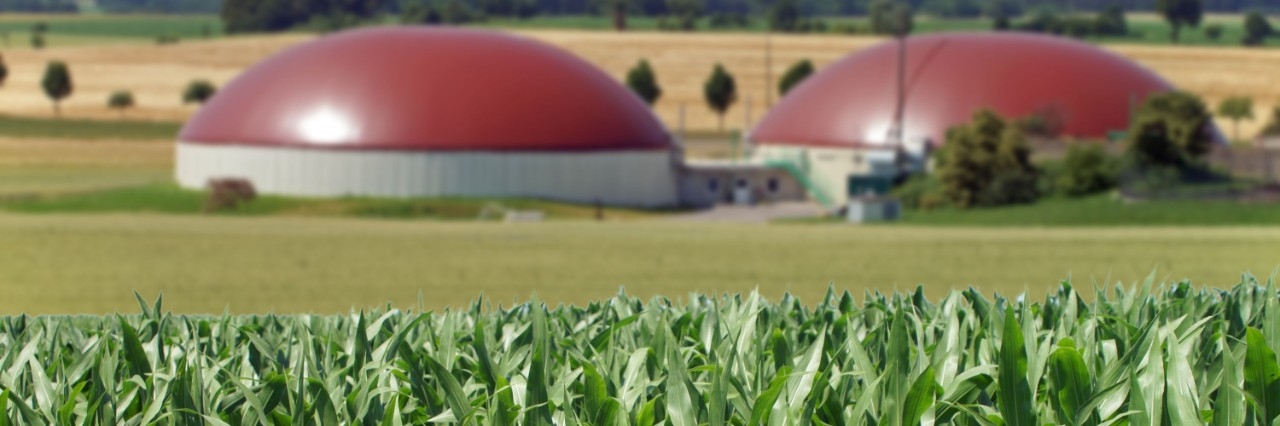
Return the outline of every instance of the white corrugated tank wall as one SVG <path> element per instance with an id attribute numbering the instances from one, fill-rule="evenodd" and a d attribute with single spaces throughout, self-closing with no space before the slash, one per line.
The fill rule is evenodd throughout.
<path id="1" fill-rule="evenodd" d="M 578 152 L 443 152 L 330 150 L 189 143 L 179 142 L 177 147 L 176 170 L 178 183 L 185 188 L 204 188 L 210 179 L 239 178 L 251 181 L 259 193 L 304 196 L 438 197 L 442 196 L 536 198 L 589 204 L 598 201 L 606 205 L 640 207 L 668 207 L 677 205 L 677 167 L 669 150 Z"/>

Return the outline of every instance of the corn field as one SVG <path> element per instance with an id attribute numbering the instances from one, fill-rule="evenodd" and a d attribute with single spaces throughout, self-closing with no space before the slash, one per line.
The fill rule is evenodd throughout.
<path id="1" fill-rule="evenodd" d="M 435 424 L 494 425 L 1045 425 L 1275 425 L 1280 414 L 1280 303 L 1273 281 L 1263 284 L 1248 276 L 1230 290 L 1199 289 L 1186 282 L 1162 285 L 1147 282 L 1092 290 L 1085 299 L 1068 281 L 1039 301 L 987 298 L 973 290 L 953 292 L 935 303 L 920 292 L 856 296 L 833 291 L 813 306 L 787 296 L 774 304 L 757 295 L 693 296 L 679 303 L 663 298 L 645 301 L 624 294 L 586 306 L 548 307 L 536 302 L 495 309 L 479 301 L 468 310 L 418 313 L 389 310 L 334 316 L 191 316 L 163 313 L 161 303 L 140 301 L 141 314 L 104 317 L 5 317 L 0 324 L 0 424 L 242 425 Z"/>

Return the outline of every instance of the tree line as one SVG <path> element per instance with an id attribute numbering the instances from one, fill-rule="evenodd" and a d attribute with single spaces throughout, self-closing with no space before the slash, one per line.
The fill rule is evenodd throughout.
<path id="1" fill-rule="evenodd" d="M 216 13 L 222 9 L 224 0 L 96 0 L 96 7 L 102 11 L 113 13 Z M 0 0 L 0 12 L 76 13 L 81 11 L 77 2 L 73 0 Z"/>

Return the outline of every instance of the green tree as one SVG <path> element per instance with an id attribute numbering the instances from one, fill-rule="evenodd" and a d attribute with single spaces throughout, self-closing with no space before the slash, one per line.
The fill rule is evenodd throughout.
<path id="1" fill-rule="evenodd" d="M 655 74 L 647 61 L 643 59 L 638 62 L 636 66 L 629 70 L 626 76 L 626 85 L 643 100 L 647 104 L 651 106 L 660 98 L 662 91 L 657 82 Z"/>
<path id="2" fill-rule="evenodd" d="M 696 29 L 698 20 L 702 17 L 705 8 L 703 0 L 666 0 L 668 15 L 675 20 L 675 24 L 676 28 L 686 31 L 692 31 Z"/>
<path id="3" fill-rule="evenodd" d="M 217 90 L 216 86 L 208 80 L 194 80 L 189 83 L 183 92 L 182 99 L 184 104 L 197 103 L 203 104 L 213 97 Z"/>
<path id="4" fill-rule="evenodd" d="M 769 22 L 770 28 L 777 31 L 790 32 L 795 32 L 800 28 L 802 19 L 800 4 L 798 0 L 776 0 L 769 11 Z"/>
<path id="5" fill-rule="evenodd" d="M 1099 35 L 1110 36 L 1124 36 L 1128 35 L 1128 27 L 1124 9 L 1120 4 L 1111 3 L 1102 10 L 1098 15 L 1095 24 L 1095 30 Z"/>
<path id="6" fill-rule="evenodd" d="M 1119 182 L 1120 164 L 1119 159 L 1107 153 L 1103 145 L 1087 143 L 1076 143 L 1069 147 L 1063 162 L 1063 172 L 1055 183 L 1056 189 L 1063 194 L 1074 197 L 1088 195 L 1109 190 L 1115 187 Z"/>
<path id="7" fill-rule="evenodd" d="M 870 20 L 873 33 L 886 35 L 903 36 L 910 34 L 913 28 L 913 12 L 909 4 L 901 0 L 874 0 L 869 9 Z"/>
<path id="8" fill-rule="evenodd" d="M 1250 97 L 1237 96 L 1224 99 L 1218 106 L 1217 111 L 1217 115 L 1230 119 L 1233 124 L 1233 139 L 1240 140 L 1239 129 L 1239 121 L 1254 118 L 1253 105 L 1253 101 Z"/>
<path id="9" fill-rule="evenodd" d="M 794 87 L 814 73 L 814 66 L 810 60 L 804 59 L 791 66 L 782 76 L 778 83 L 778 88 L 779 94 L 784 96 Z"/>
<path id="10" fill-rule="evenodd" d="M 60 116 L 60 102 L 68 97 L 72 94 L 74 89 L 71 74 L 67 65 L 61 61 L 52 61 L 47 64 L 41 83 L 42 88 L 47 97 L 52 100 L 54 109 L 55 116 Z"/>
<path id="11" fill-rule="evenodd" d="M 1141 105 L 1133 118 L 1129 134 L 1127 153 L 1134 165 L 1145 170 L 1154 170 L 1164 168 L 1174 168 L 1184 170 L 1201 166 L 1203 157 L 1211 150 L 1212 139 L 1208 129 L 1211 117 L 1203 102 L 1196 96 L 1183 92 L 1170 92 L 1150 96 Z"/>
<path id="12" fill-rule="evenodd" d="M 1022 0 L 988 0 L 985 4 L 983 13 L 990 18 L 997 19 L 1001 17 L 1007 20 L 1017 17 L 1023 14 L 1024 10 Z"/>
<path id="13" fill-rule="evenodd" d="M 1244 21 L 1244 36 L 1242 43 L 1247 46 L 1254 46 L 1264 44 L 1267 38 L 1273 36 L 1275 31 L 1265 16 L 1257 11 L 1252 11 L 1247 14 Z"/>
<path id="14" fill-rule="evenodd" d="M 990 110 L 983 110 L 976 113 L 970 123 L 952 129 L 948 132 L 939 167 L 939 178 L 942 183 L 944 195 L 950 203 L 960 208 L 1033 202 L 1038 197 L 1037 180 L 1037 171 L 1030 161 L 1030 146 L 1020 131 Z"/>
<path id="15" fill-rule="evenodd" d="M 724 68 L 721 64 L 717 63 L 713 69 L 711 74 L 704 84 L 704 97 L 709 107 L 718 115 L 720 132 L 724 130 L 724 116 L 729 108 L 737 100 L 736 84 L 733 76 L 728 72 Z"/>
<path id="16" fill-rule="evenodd" d="M 614 28 L 617 31 L 625 31 L 627 28 L 627 12 L 631 3 L 626 0 L 611 0 L 607 3 L 612 14 Z"/>
<path id="17" fill-rule="evenodd" d="M 997 31 L 1005 31 L 1011 29 L 1012 25 L 1010 18 L 1002 12 L 998 12 L 993 18 L 993 24 L 992 28 Z"/>
<path id="18" fill-rule="evenodd" d="M 122 118 L 124 115 L 126 110 L 135 106 L 135 100 L 133 95 L 130 91 L 120 90 L 114 92 L 108 97 L 107 104 L 109 108 L 117 110 Z"/>
<path id="19" fill-rule="evenodd" d="M 1171 26 L 1170 38 L 1173 43 L 1177 44 L 1179 41 L 1181 28 L 1184 26 L 1197 27 L 1203 19 L 1203 9 L 1202 0 L 1156 0 L 1156 9 Z"/>
<path id="20" fill-rule="evenodd" d="M 443 21 L 438 10 L 429 6 L 422 1 L 407 1 L 402 6 L 400 12 L 400 21 L 404 24 L 439 24 Z"/>

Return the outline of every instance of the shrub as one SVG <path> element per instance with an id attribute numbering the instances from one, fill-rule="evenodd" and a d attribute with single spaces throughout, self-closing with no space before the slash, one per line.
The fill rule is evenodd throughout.
<path id="1" fill-rule="evenodd" d="M 1039 195 L 1037 184 L 1037 171 L 1030 161 L 1030 147 L 1022 133 L 990 110 L 983 110 L 974 114 L 973 120 L 968 124 L 954 128 L 947 133 L 946 154 L 940 163 L 938 173 L 944 188 L 944 193 L 951 204 L 960 208 L 1026 203 L 1034 201 Z"/>
<path id="2" fill-rule="evenodd" d="M 1118 183 L 1121 166 L 1120 159 L 1107 153 L 1103 145 L 1091 143 L 1075 143 L 1070 146 L 1062 163 L 1062 167 L 1055 183 L 1057 192 L 1073 197 L 1088 195 L 1113 189 Z"/>
<path id="3" fill-rule="evenodd" d="M 157 45 L 161 45 L 174 44 L 179 43 L 180 39 L 177 35 L 171 34 L 166 34 L 157 36 L 155 40 Z"/>
<path id="4" fill-rule="evenodd" d="M 1204 34 L 1207 39 L 1215 41 L 1219 40 L 1223 34 L 1225 28 L 1220 24 L 1210 24 L 1205 26 L 1204 30 Z"/>
<path id="5" fill-rule="evenodd" d="M 932 174 L 918 174 L 910 177 L 893 189 L 893 194 L 900 202 L 903 208 L 910 209 L 929 210 L 944 207 L 946 203 L 946 198 L 943 192 L 943 186 L 937 176 Z"/>
<path id="6" fill-rule="evenodd" d="M 1150 169 L 1168 167 L 1184 170 L 1203 167 L 1203 157 L 1210 151 L 1212 140 L 1208 128 L 1211 116 L 1202 101 L 1194 95 L 1183 92 L 1172 92 L 1153 95 L 1143 102 L 1135 114 L 1129 133 L 1127 154 L 1137 167 Z"/>
<path id="7" fill-rule="evenodd" d="M 182 98 L 184 104 L 196 103 L 203 104 L 213 97 L 217 90 L 216 86 L 208 80 L 194 80 L 189 83 L 184 91 Z"/>
<path id="8" fill-rule="evenodd" d="M 107 104 L 108 107 L 116 110 L 123 116 L 126 110 L 135 106 L 135 100 L 133 95 L 130 91 L 120 90 L 115 92 L 114 92 L 108 97 Z"/>
<path id="9" fill-rule="evenodd" d="M 814 66 L 810 60 L 804 59 L 794 64 L 783 74 L 778 83 L 778 90 L 780 95 L 785 95 L 794 87 L 814 73 Z"/>

